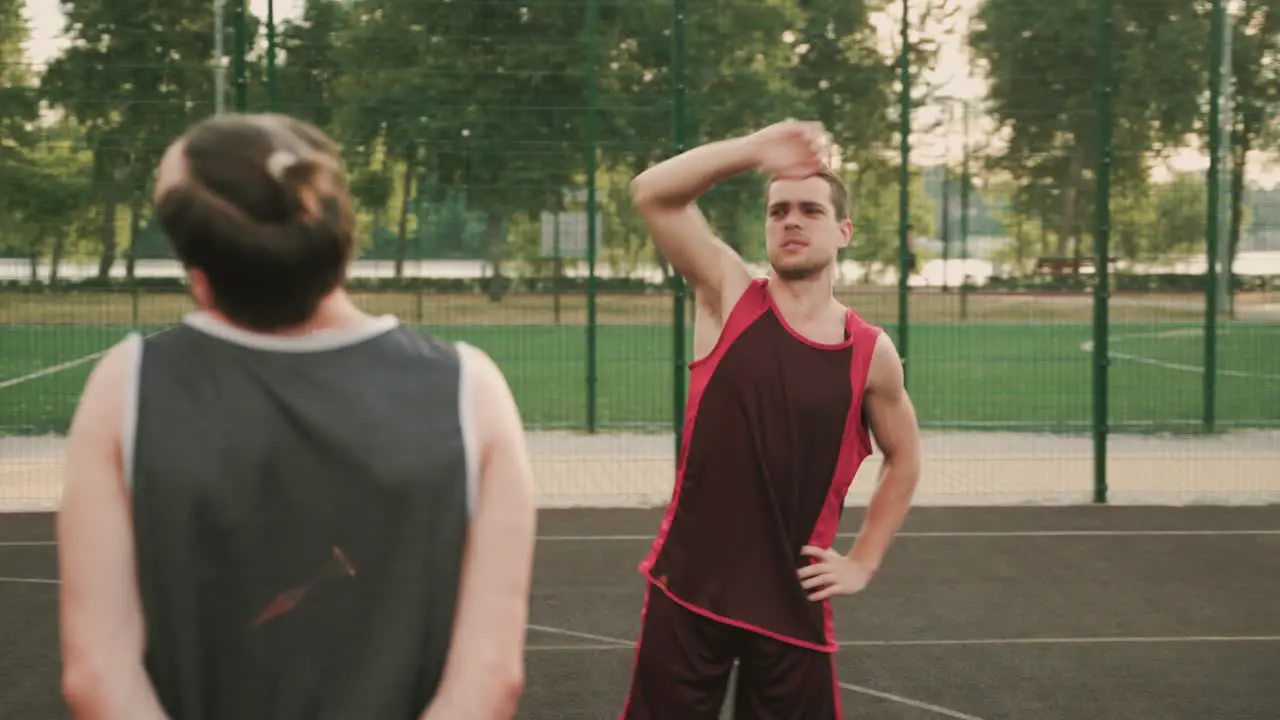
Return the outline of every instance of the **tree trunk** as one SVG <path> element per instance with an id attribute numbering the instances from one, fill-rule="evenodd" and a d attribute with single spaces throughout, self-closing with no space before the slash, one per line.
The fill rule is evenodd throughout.
<path id="1" fill-rule="evenodd" d="M 113 181 L 108 183 L 106 190 L 104 217 L 102 229 L 102 249 L 97 273 L 97 277 L 104 280 L 108 278 L 115 261 L 117 249 L 116 226 L 116 220 L 118 201 L 118 182 Z"/>
<path id="2" fill-rule="evenodd" d="M 1058 257 L 1065 257 L 1070 243 L 1074 238 L 1078 240 L 1080 225 L 1078 219 L 1078 192 L 1082 182 L 1084 158 L 1084 148 L 1079 140 L 1073 138 L 1073 145 L 1070 152 L 1069 161 L 1062 194 L 1062 213 L 1058 236 Z M 1077 240 L 1074 252 L 1078 255 L 1079 247 Z M 1074 271 L 1078 275 L 1078 264 Z"/>
<path id="3" fill-rule="evenodd" d="M 490 263 L 491 273 L 488 283 L 489 287 L 488 294 L 490 300 L 497 302 L 504 297 L 508 289 L 506 280 L 502 273 L 502 258 L 505 241 L 503 223 L 503 216 L 495 210 L 489 210 L 486 214 L 486 254 Z"/>
<path id="4" fill-rule="evenodd" d="M 1235 285 L 1233 281 L 1233 269 L 1241 234 L 1244 184 L 1247 158 L 1251 148 L 1253 135 L 1257 131 L 1247 120 L 1239 136 L 1240 141 L 1233 149 L 1231 185 L 1230 192 L 1231 209 L 1227 259 L 1223 272 L 1223 281 L 1227 283 L 1227 311 L 1232 319 L 1236 319 Z"/>
<path id="5" fill-rule="evenodd" d="M 51 251 L 48 278 L 47 284 L 51 286 L 57 282 L 61 259 L 66 245 L 69 238 L 67 233 L 56 235 Z"/>
<path id="6" fill-rule="evenodd" d="M 35 236 L 30 246 L 30 252 L 29 257 L 30 261 L 29 280 L 33 285 L 37 283 L 39 279 L 39 262 L 41 254 L 41 249 L 45 235 L 45 231 L 40 231 Z"/>
<path id="7" fill-rule="evenodd" d="M 406 164 L 403 177 L 403 183 L 401 201 L 401 211 L 398 226 L 394 273 L 395 278 L 399 279 L 403 277 L 404 264 L 407 253 L 408 240 L 407 235 L 407 223 L 410 212 L 410 206 L 412 195 L 413 172 L 415 163 L 411 153 L 406 158 Z"/>
<path id="8" fill-rule="evenodd" d="M 129 246 L 126 256 L 126 276 L 131 283 L 135 278 L 136 255 L 141 232 L 143 207 L 143 200 L 141 196 L 136 196 L 131 204 L 130 211 L 130 231 Z"/>

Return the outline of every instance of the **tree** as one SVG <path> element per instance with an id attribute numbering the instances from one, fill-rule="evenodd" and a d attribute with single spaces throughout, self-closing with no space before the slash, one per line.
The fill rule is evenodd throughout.
<path id="1" fill-rule="evenodd" d="M 213 49 L 213 22 L 207 0 L 63 0 L 69 46 L 50 65 L 42 79 L 41 91 L 52 106 L 65 111 L 85 128 L 85 141 L 93 153 L 92 177 L 96 199 L 104 204 L 98 277 L 107 278 L 117 255 L 117 207 L 122 201 L 138 212 L 147 203 L 154 170 L 166 146 L 190 125 L 214 112 L 214 84 L 209 62 Z M 256 20 L 247 18 L 248 40 L 256 34 Z M 231 34 L 231 6 L 228 2 L 226 29 Z"/>
<path id="2" fill-rule="evenodd" d="M 1231 117 L 1224 119 L 1230 129 L 1231 199 L 1228 244 L 1228 263 L 1224 273 L 1229 279 L 1238 250 L 1244 214 L 1245 174 L 1250 154 L 1261 145 L 1275 147 L 1278 139 L 1269 133 L 1269 121 L 1280 108 L 1280 0 L 1243 0 L 1239 13 L 1232 19 L 1231 60 L 1233 89 Z M 1231 303 L 1229 311 L 1234 317 L 1234 283 L 1229 283 Z"/>
<path id="3" fill-rule="evenodd" d="M 1013 200 L 1022 208 L 1042 218 L 1058 231 L 1057 254 L 1066 255 L 1073 244 L 1076 256 L 1082 252 L 1081 238 L 1092 203 L 1090 172 L 1097 162 L 1097 57 L 1099 24 L 1096 4 L 1090 0 L 1066 0 L 1049 4 L 1034 0 L 987 0 L 977 13 L 970 43 L 989 73 L 991 112 L 1010 139 L 1007 153 L 993 160 L 994 166 L 1010 173 L 1021 185 Z M 1195 130 L 1202 87 L 1186 80 L 1205 76 L 1204 19 L 1200 6 L 1192 0 L 1117 0 L 1114 17 L 1113 58 L 1108 84 L 1113 88 L 1113 183 L 1118 191 L 1147 182 L 1148 162 Z"/>

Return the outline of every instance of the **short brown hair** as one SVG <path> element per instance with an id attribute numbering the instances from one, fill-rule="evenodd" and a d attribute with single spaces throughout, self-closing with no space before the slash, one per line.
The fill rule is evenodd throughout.
<path id="1" fill-rule="evenodd" d="M 830 199 L 833 206 L 836 219 L 842 221 L 850 218 L 850 207 L 847 188 L 841 177 L 831 169 L 825 167 L 811 177 L 819 177 L 828 183 L 831 193 Z M 771 176 L 767 181 L 765 189 L 767 195 L 769 187 L 779 178 Z"/>
<path id="2" fill-rule="evenodd" d="M 198 123 L 184 137 L 183 153 L 188 165 L 187 177 L 159 198 L 157 216 L 180 262 L 206 273 L 217 309 L 233 321 L 264 332 L 304 323 L 315 311 L 321 299 L 344 281 L 347 266 L 355 252 L 354 221 L 338 148 L 320 129 L 282 115 L 221 115 Z"/>

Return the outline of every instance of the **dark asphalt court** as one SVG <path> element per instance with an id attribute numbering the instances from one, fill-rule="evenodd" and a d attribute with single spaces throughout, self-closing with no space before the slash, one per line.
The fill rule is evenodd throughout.
<path id="1" fill-rule="evenodd" d="M 1016 719 L 1053 720 L 1275 720 L 1280 717 L 1280 506 L 1239 507 L 916 508 L 879 576 L 865 593 L 836 603 L 836 631 L 848 643 L 837 656 L 847 718 L 858 720 Z M 636 567 L 658 525 L 659 511 L 543 511 L 529 631 L 527 688 L 519 717 L 531 720 L 613 720 L 624 701 L 643 591 Z M 49 515 L 0 515 L 0 718 L 23 720 L 66 717 L 59 695 L 55 584 L 18 580 L 55 578 L 52 520 Z M 851 509 L 843 523 L 844 532 L 856 531 L 862 513 Z"/>

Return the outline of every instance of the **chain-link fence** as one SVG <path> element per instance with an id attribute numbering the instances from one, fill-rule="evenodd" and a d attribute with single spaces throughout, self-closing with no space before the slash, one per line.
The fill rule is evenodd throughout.
<path id="1" fill-rule="evenodd" d="M 657 255 L 628 197 L 629 178 L 654 162 L 702 143 L 738 135 L 790 116 L 822 120 L 835 139 L 854 214 L 855 240 L 839 265 L 837 296 L 894 335 L 925 432 L 927 461 L 920 502 L 1154 498 L 1239 500 L 1280 494 L 1270 465 L 1280 459 L 1279 193 L 1275 188 L 1273 117 L 1280 91 L 1280 17 L 1262 0 L 1227 4 L 1163 0 L 852 3 L 836 1 L 499 0 L 276 0 L 75 0 L 16 21 L 22 5 L 0 3 L 1 122 L 0 265 L 0 503 L 55 501 L 61 442 L 86 375 L 99 353 L 130 330 L 157 331 L 191 309 L 180 272 L 150 214 L 152 173 L 165 146 L 190 123 L 217 111 L 281 111 L 319 124 L 344 146 L 364 245 L 350 285 L 360 305 L 485 349 L 503 366 L 530 429 L 544 504 L 662 503 L 670 492 L 692 342 L 692 297 Z M 718 233 L 764 273 L 762 184 L 746 174 L 713 188 L 700 203 Z M 874 481 L 875 457 L 856 482 L 852 502 L 864 500 Z"/>

